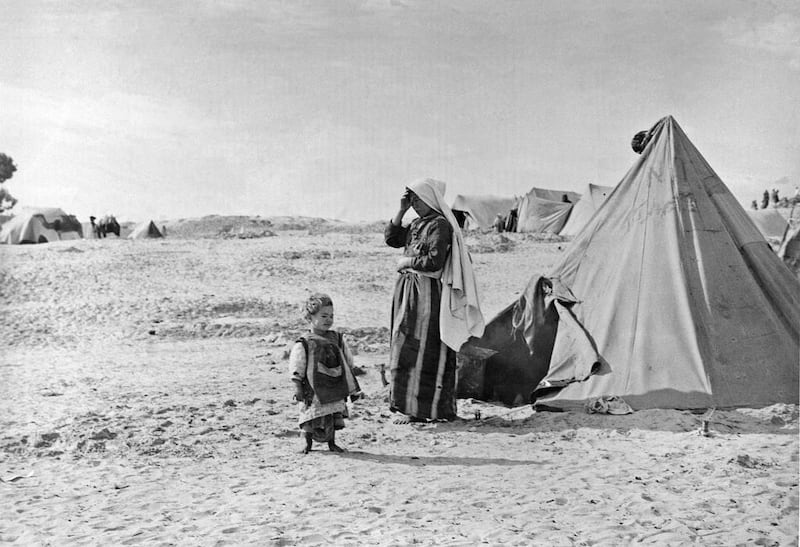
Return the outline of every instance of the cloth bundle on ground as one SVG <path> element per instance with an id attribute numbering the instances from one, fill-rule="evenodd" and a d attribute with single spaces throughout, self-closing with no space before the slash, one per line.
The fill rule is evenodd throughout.
<path id="1" fill-rule="evenodd" d="M 616 396 L 603 396 L 587 402 L 585 406 L 587 413 L 594 414 L 600 414 L 623 415 L 633 413 L 633 409 L 622 399 Z"/>

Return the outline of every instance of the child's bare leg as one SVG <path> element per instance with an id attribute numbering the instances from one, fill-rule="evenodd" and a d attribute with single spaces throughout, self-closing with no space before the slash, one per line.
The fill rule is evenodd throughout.
<path id="1" fill-rule="evenodd" d="M 335 432 L 334 432 L 331 437 L 331 438 L 328 442 L 328 446 L 330 451 L 339 453 L 344 452 L 344 449 L 335 444 Z"/>
<path id="2" fill-rule="evenodd" d="M 308 432 L 306 432 L 305 437 L 306 444 L 305 446 L 301 452 L 303 454 L 307 454 L 311 451 L 312 445 L 312 433 Z"/>

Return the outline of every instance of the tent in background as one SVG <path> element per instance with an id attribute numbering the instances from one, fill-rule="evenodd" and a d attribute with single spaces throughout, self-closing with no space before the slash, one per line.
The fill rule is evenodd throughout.
<path id="1" fill-rule="evenodd" d="M 510 367 L 499 350 L 512 347 L 534 349 L 534 355 L 517 354 L 515 367 L 527 367 L 525 382 L 540 381 L 533 395 L 537 404 L 570 409 L 605 396 L 620 396 L 635 409 L 737 407 L 798 402 L 798 356 L 800 352 L 800 283 L 781 262 L 740 205 L 670 115 L 655 125 L 652 139 L 609 198 L 568 247 L 561 262 L 547 278 L 533 278 L 522 297 L 487 325 L 484 337 L 467 344 L 478 349 L 498 351 L 485 362 L 484 378 L 489 378 L 493 368 Z"/>
<path id="2" fill-rule="evenodd" d="M 589 183 L 582 194 L 580 199 L 573 207 L 565 224 L 558 235 L 569 236 L 575 236 L 587 223 L 611 193 L 615 187 L 597 185 Z"/>
<path id="3" fill-rule="evenodd" d="M 581 198 L 580 194 L 572 191 L 552 190 L 533 187 L 521 200 L 518 209 L 517 232 L 547 233 L 558 234 L 566 222 L 574 204 Z"/>
<path id="4" fill-rule="evenodd" d="M 777 249 L 789 227 L 788 221 L 776 208 L 770 207 L 769 208 L 756 210 L 751 209 L 746 211 L 760 232 L 770 244 L 773 248 Z"/>
<path id="5" fill-rule="evenodd" d="M 779 247 L 777 254 L 795 275 L 800 279 L 800 221 L 796 225 L 788 229 Z"/>
<path id="6" fill-rule="evenodd" d="M 147 222 L 144 222 L 136 226 L 128 236 L 129 239 L 163 238 L 164 237 L 152 220 Z"/>
<path id="7" fill-rule="evenodd" d="M 0 230 L 0 243 L 11 244 L 45 243 L 55 241 L 81 239 L 83 235 L 83 229 L 81 224 L 74 215 L 69 215 L 59 208 L 46 208 L 24 207 L 2 226 Z"/>
<path id="8" fill-rule="evenodd" d="M 458 195 L 453 202 L 451 209 L 458 218 L 459 211 L 464 217 L 465 221 L 463 228 L 468 229 L 476 229 L 487 230 L 492 228 L 498 214 L 506 217 L 512 208 L 516 205 L 518 198 L 514 197 L 505 197 L 489 195 Z"/>

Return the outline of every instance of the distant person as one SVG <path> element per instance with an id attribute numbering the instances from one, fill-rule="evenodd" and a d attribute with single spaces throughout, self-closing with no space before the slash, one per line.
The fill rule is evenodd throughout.
<path id="1" fill-rule="evenodd" d="M 295 388 L 294 399 L 298 402 L 299 416 L 299 426 L 305 433 L 305 445 L 301 453 L 306 454 L 311 451 L 313 441 L 326 442 L 331 452 L 344 452 L 335 442 L 335 431 L 345 428 L 344 419 L 349 416 L 346 401 L 349 395 L 351 401 L 357 400 L 360 395 L 359 385 L 352 370 L 353 364 L 352 354 L 342 335 L 331 329 L 334 321 L 333 302 L 328 294 L 316 293 L 310 296 L 305 304 L 304 317 L 310 324 L 310 332 L 300 337 L 291 350 L 289 358 L 291 378 Z"/>
<path id="2" fill-rule="evenodd" d="M 167 230 L 166 225 L 162 225 L 162 234 L 165 238 L 167 234 Z"/>
<path id="3" fill-rule="evenodd" d="M 562 197 L 562 202 L 565 203 L 572 203 L 567 194 L 563 194 Z"/>
<path id="4" fill-rule="evenodd" d="M 386 245 L 405 250 L 395 266 L 399 274 L 395 287 L 391 312 L 390 343 L 390 378 L 389 406 L 391 411 L 402 414 L 393 421 L 399 424 L 437 420 L 449 421 L 456 418 L 456 353 L 470 336 L 481 337 L 484 328 L 471 261 L 461 231 L 451 210 L 444 200 L 445 183 L 431 179 L 424 179 L 407 187 L 401 197 L 399 210 L 384 231 Z M 404 227 L 401 221 L 411 207 L 419 216 Z"/>
<path id="5" fill-rule="evenodd" d="M 517 230 L 518 210 L 519 209 L 515 208 L 510 211 L 506 221 L 505 232 L 516 232 Z"/>
<path id="6" fill-rule="evenodd" d="M 504 231 L 505 226 L 506 222 L 505 217 L 501 214 L 497 214 L 494 222 L 493 226 L 496 232 L 500 233 Z"/>
<path id="7" fill-rule="evenodd" d="M 779 195 L 779 191 L 777 188 L 772 190 L 771 197 L 774 206 L 777 206 L 780 200 Z"/>
<path id="8" fill-rule="evenodd" d="M 96 224 L 96 217 L 94 216 L 90 216 L 90 221 L 92 233 L 94 237 L 99 237 L 97 236 L 98 230 L 98 228 Z"/>
<path id="9" fill-rule="evenodd" d="M 752 200 L 751 205 L 751 206 L 753 210 L 757 210 L 759 209 L 758 204 L 756 200 Z"/>
<path id="10" fill-rule="evenodd" d="M 765 189 L 763 195 L 762 199 L 761 208 L 763 209 L 767 208 L 768 204 L 769 204 L 770 196 L 769 191 Z"/>

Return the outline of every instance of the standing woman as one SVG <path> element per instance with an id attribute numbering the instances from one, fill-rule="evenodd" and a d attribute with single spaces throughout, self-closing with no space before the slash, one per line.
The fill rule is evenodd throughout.
<path id="1" fill-rule="evenodd" d="M 394 423 L 405 423 L 432 420 L 450 420 L 456 418 L 456 353 L 470 336 L 481 337 L 484 327 L 471 262 L 459 227 L 451 210 L 444 200 L 445 183 L 431 179 L 423 179 L 407 187 L 400 201 L 400 209 L 385 230 L 385 242 L 391 247 L 404 248 L 403 257 L 398 260 L 397 267 L 399 274 L 394 293 L 391 318 L 390 370 L 390 410 L 403 414 Z M 402 220 L 410 207 L 420 216 L 406 226 L 402 226 Z"/>

